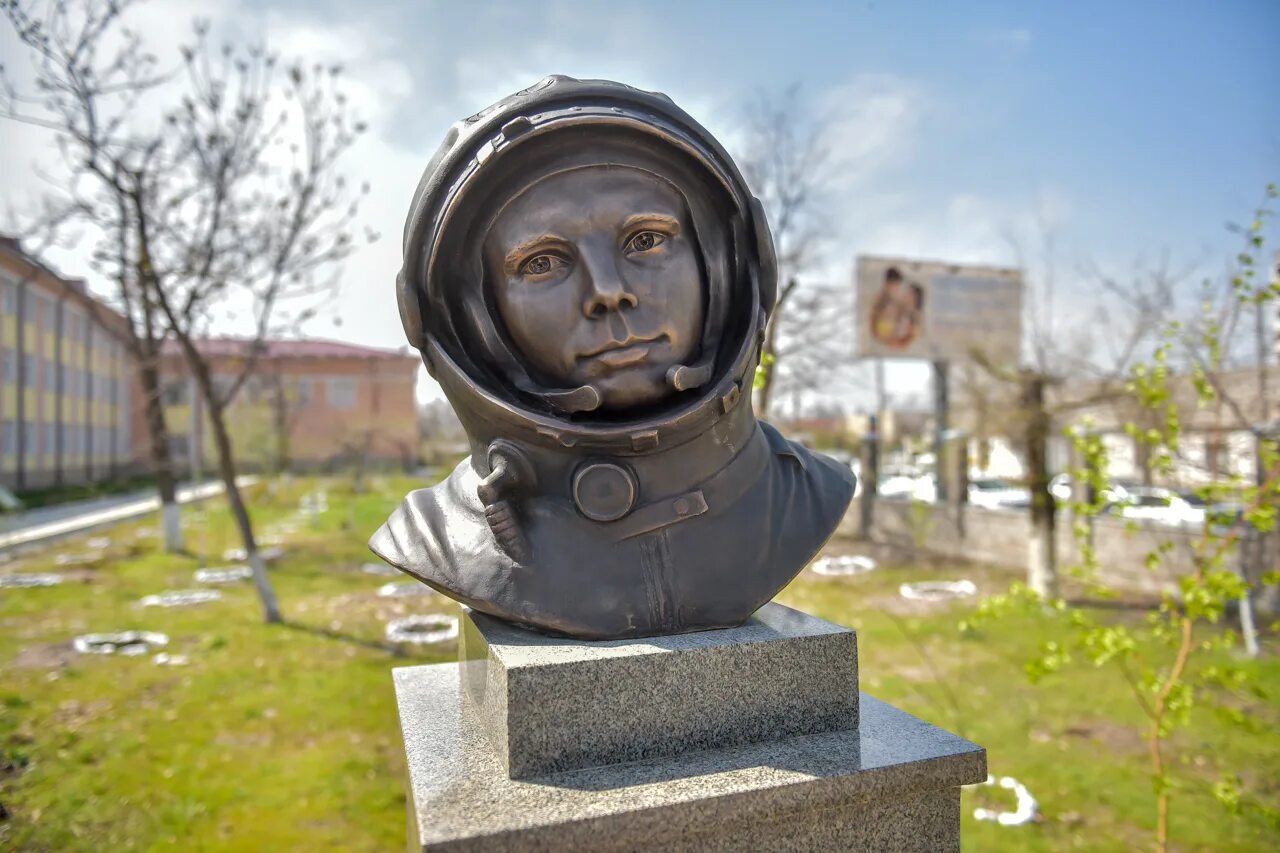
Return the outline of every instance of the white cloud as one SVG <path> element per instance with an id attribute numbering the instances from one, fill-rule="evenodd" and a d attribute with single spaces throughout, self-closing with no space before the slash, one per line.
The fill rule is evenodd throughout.
<path id="1" fill-rule="evenodd" d="M 915 137 L 928 109 L 928 103 L 922 91 L 909 80 L 889 74 L 859 74 L 846 83 L 825 91 L 818 103 L 819 112 L 829 123 L 827 131 L 831 146 L 831 165 L 835 182 L 842 190 L 852 190 L 866 183 L 888 168 L 908 161 L 914 149 Z"/>

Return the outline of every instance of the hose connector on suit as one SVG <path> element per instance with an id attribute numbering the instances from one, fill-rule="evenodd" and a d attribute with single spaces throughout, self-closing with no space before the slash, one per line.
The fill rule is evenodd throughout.
<path id="1" fill-rule="evenodd" d="M 516 563 L 528 563 L 531 558 L 531 550 L 523 530 L 516 506 L 516 499 L 522 494 L 527 494 L 534 488 L 536 479 L 532 466 L 516 445 L 507 440 L 497 439 L 489 445 L 487 455 L 490 472 L 477 486 L 477 493 L 484 507 L 486 520 L 500 548 Z"/>

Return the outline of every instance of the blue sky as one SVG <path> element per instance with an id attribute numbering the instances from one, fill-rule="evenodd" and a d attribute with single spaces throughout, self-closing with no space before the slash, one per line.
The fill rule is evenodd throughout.
<path id="1" fill-rule="evenodd" d="M 1092 298 L 1085 283 L 1069 281 L 1085 262 L 1110 268 L 1167 251 L 1177 260 L 1216 273 L 1239 244 L 1223 226 L 1248 217 L 1268 181 L 1280 180 L 1280 2 L 827 3 L 365 2 L 250 3 L 173 0 L 144 9 L 143 30 L 171 37 L 195 14 L 213 18 L 215 29 L 268 39 L 280 52 L 343 60 L 374 134 L 348 166 L 375 186 L 369 221 L 385 238 L 348 264 L 346 294 L 334 307 L 342 326 L 321 318 L 312 333 L 386 345 L 401 338 L 392 295 L 400 228 L 418 174 L 451 122 L 548 73 L 608 77 L 666 92 L 734 147 L 744 103 L 755 94 L 800 82 L 807 106 L 830 122 L 837 161 L 825 199 L 831 226 L 823 262 L 810 277 L 847 285 L 856 252 L 921 255 L 965 262 L 1012 263 L 1014 243 L 1048 227 L 1056 237 L 1063 273 L 1082 304 Z M 38 137 L 0 126 L 0 143 L 28 161 L 41 159 Z M 17 207 L 34 192 L 32 182 L 19 178 L 9 199 Z M 73 273 L 78 261 L 72 252 L 57 260 Z"/>

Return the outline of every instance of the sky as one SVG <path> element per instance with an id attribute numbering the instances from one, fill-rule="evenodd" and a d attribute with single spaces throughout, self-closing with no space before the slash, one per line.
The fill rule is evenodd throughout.
<path id="1" fill-rule="evenodd" d="M 352 177 L 372 184 L 364 222 L 383 236 L 347 261 L 340 298 L 306 329 L 312 335 L 386 347 L 404 341 L 393 294 L 404 216 L 422 169 L 451 123 L 550 73 L 609 78 L 665 92 L 733 149 L 741 142 L 743 112 L 750 99 L 799 84 L 803 105 L 829 126 L 833 164 L 821 211 L 830 224 L 819 263 L 805 276 L 810 283 L 850 286 L 855 254 L 893 254 L 997 265 L 1016 264 L 1019 247 L 1051 231 L 1064 285 L 1064 311 L 1090 298 L 1078 271 L 1090 264 L 1112 269 L 1167 253 L 1180 263 L 1216 274 L 1240 244 L 1225 225 L 1248 220 L 1269 181 L 1280 181 L 1280 50 L 1280 2 L 991 2 L 956 4 L 916 2 L 532 2 L 250 2 L 246 0 L 173 0 L 143 4 L 134 23 L 161 51 L 170 50 L 195 16 L 210 18 L 215 32 L 266 43 L 282 55 L 343 62 L 353 103 L 372 129 L 345 163 Z M 6 177 L 1 225 L 7 228 L 47 188 L 37 174 L 58 174 L 42 132 L 0 120 Z M 890 390 L 913 394 L 926 374 L 923 366 L 897 365 L 890 372 Z M 73 247 L 52 253 L 51 260 L 67 274 L 88 274 L 83 255 Z M 10 31 L 0 33 L 0 52 L 11 71 L 20 67 Z M 866 405 L 866 388 L 840 391 L 850 409 Z M 422 395 L 439 393 L 424 379 Z"/>

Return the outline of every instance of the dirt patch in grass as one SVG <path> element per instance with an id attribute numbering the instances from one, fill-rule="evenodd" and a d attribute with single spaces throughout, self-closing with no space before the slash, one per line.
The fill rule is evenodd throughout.
<path id="1" fill-rule="evenodd" d="M 41 644 L 26 646 L 20 649 L 12 662 L 12 666 L 16 669 L 57 669 L 69 667 L 81 657 L 72 647 L 70 643 L 61 643 L 57 644 Z"/>
<path id="2" fill-rule="evenodd" d="M 1142 732 L 1135 727 L 1108 720 L 1095 719 L 1088 721 L 1076 723 L 1061 730 L 1062 736 L 1069 739 L 1086 741 L 1101 747 L 1109 754 L 1131 754 L 1145 752 L 1147 745 Z"/>

